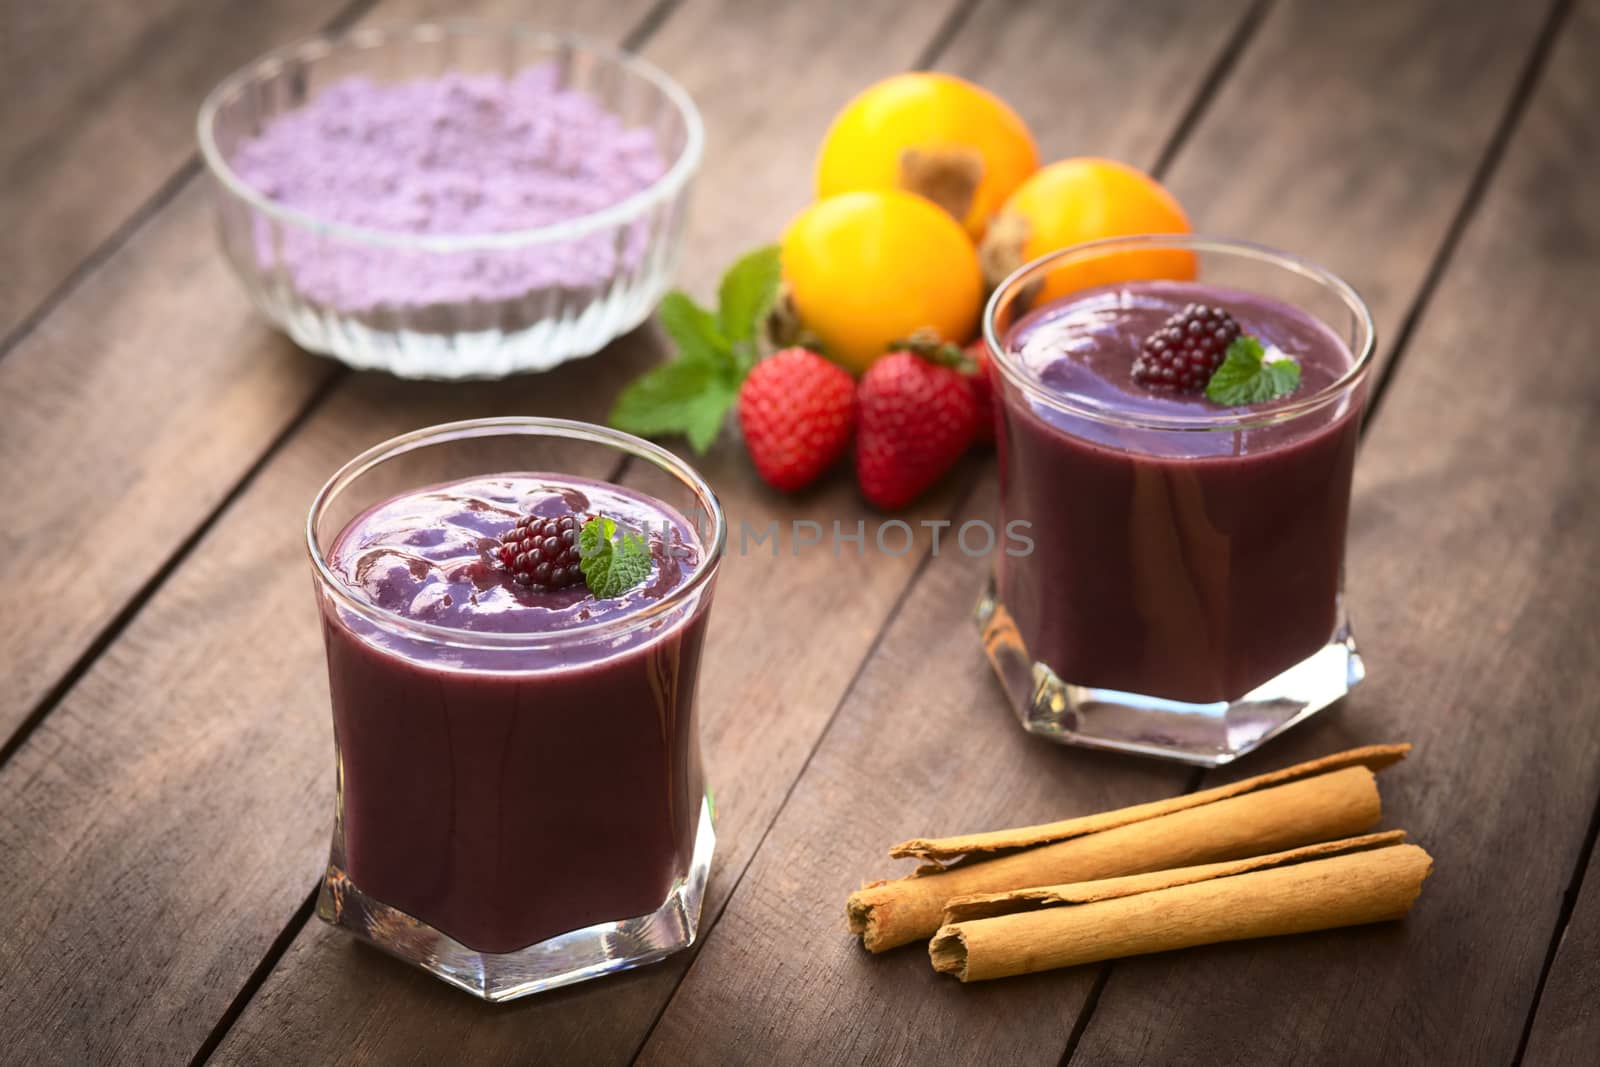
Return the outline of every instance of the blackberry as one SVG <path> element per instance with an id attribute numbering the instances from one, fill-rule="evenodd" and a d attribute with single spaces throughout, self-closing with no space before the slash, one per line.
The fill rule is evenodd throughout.
<path id="1" fill-rule="evenodd" d="M 1241 332 L 1239 325 L 1228 312 L 1218 307 L 1191 302 L 1184 310 L 1169 317 L 1162 326 L 1143 341 L 1140 354 L 1134 362 L 1132 373 L 1134 380 L 1148 386 L 1186 392 L 1198 392 L 1204 389 L 1213 373 L 1223 363 L 1228 348 Z"/>
<path id="2" fill-rule="evenodd" d="M 583 580 L 580 564 L 579 532 L 582 526 L 577 516 L 569 514 L 557 517 L 524 516 L 518 520 L 514 528 L 503 535 L 496 556 L 518 584 L 537 590 L 546 591 L 569 587 Z"/>

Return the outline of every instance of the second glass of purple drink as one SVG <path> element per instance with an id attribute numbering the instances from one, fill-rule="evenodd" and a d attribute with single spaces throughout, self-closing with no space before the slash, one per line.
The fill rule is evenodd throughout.
<path id="1" fill-rule="evenodd" d="M 574 421 L 512 418 L 449 424 L 397 437 L 355 458 L 333 477 L 314 501 L 307 530 L 328 659 L 338 773 L 335 836 L 317 907 L 320 917 L 484 1000 L 506 1000 L 660 959 L 694 941 L 713 847 L 712 809 L 701 766 L 695 701 L 701 651 L 725 534 L 722 510 L 706 481 L 672 453 L 630 435 Z M 648 547 L 648 572 L 622 592 L 593 593 L 585 582 L 531 586 L 499 557 L 502 539 L 521 518 L 587 517 L 596 513 L 637 534 Z"/>
<path id="2" fill-rule="evenodd" d="M 1343 601 L 1343 560 L 1352 473 L 1374 339 L 1371 315 L 1354 290 L 1331 273 L 1289 255 L 1247 243 L 1186 236 L 1149 236 L 1094 242 L 1049 255 L 1017 271 L 995 291 L 985 314 L 985 336 L 993 354 L 1001 423 L 998 439 L 1001 524 L 1027 522 L 1032 552 L 1000 556 L 978 611 L 986 651 L 1025 729 L 1057 740 L 1214 766 L 1229 762 L 1343 696 L 1365 676 Z M 1223 307 L 1274 353 L 1294 357 L 1303 368 L 1299 389 L 1282 399 L 1237 408 L 1138 384 L 1130 371 L 1144 338 L 1192 302 Z"/>

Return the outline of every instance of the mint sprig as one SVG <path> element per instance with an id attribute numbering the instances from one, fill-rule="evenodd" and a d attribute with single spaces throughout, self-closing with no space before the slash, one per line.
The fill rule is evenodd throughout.
<path id="1" fill-rule="evenodd" d="M 617 539 L 617 524 L 609 517 L 597 515 L 588 520 L 581 529 L 579 537 L 580 568 L 590 591 L 598 598 L 614 598 L 644 581 L 651 569 L 651 554 L 643 536 L 628 529 Z"/>
<path id="2" fill-rule="evenodd" d="M 609 416 L 615 428 L 644 436 L 685 435 L 696 454 L 704 454 L 719 434 L 744 378 L 759 356 L 760 326 L 777 301 L 781 273 L 779 249 L 774 244 L 749 253 L 734 264 L 721 280 L 717 311 L 707 310 L 679 289 L 667 294 L 657 311 L 660 323 L 677 348 L 677 357 L 648 372 L 622 389 Z"/>
<path id="3" fill-rule="evenodd" d="M 1210 401 L 1223 406 L 1236 407 L 1262 403 L 1293 394 L 1300 384 L 1301 369 L 1294 360 L 1286 356 L 1266 360 L 1264 347 L 1256 336 L 1244 335 L 1235 339 L 1228 348 L 1223 362 L 1213 373 L 1206 386 L 1205 394 Z"/>
<path id="4" fill-rule="evenodd" d="M 781 280 L 781 265 L 778 245 L 758 249 L 742 257 L 724 276 L 719 287 L 718 324 L 724 337 L 729 341 L 740 360 L 748 366 L 753 365 L 757 354 L 755 344 L 761 322 L 772 309 L 777 298 Z"/>

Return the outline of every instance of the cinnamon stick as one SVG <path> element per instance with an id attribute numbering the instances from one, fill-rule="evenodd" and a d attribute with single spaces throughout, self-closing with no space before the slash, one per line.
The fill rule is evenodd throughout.
<path id="1" fill-rule="evenodd" d="M 952 898 L 1039 886 L 1088 881 L 1263 854 L 1313 842 L 1352 836 L 1372 827 L 1382 814 L 1373 771 L 1357 765 L 1015 852 L 949 868 L 925 867 L 907 878 L 871 883 L 852 894 L 846 907 L 850 928 L 870 951 L 879 952 L 932 935 L 940 927 L 945 906 Z"/>
<path id="2" fill-rule="evenodd" d="M 1393 830 L 1320 843 L 1248 858 L 1072 884 L 1032 887 L 1004 892 L 954 898 L 947 903 L 944 913 L 944 925 L 1067 904 L 1080 904 L 1130 895 L 1338 854 L 1401 843 L 1406 836 L 1403 830 Z"/>
<path id="3" fill-rule="evenodd" d="M 1234 871 L 1171 871 L 1116 881 L 1124 884 L 1108 887 L 1105 882 L 1049 887 L 1050 900 L 1026 899 L 1014 903 L 1031 910 L 955 922 L 941 928 L 928 945 L 933 968 L 970 982 L 1213 943 L 1304 932 L 1397 919 L 1407 914 L 1432 866 L 1431 856 L 1415 845 L 1365 841 L 1339 842 L 1349 850 L 1329 855 L 1327 848 L 1275 857 L 1274 862 L 1250 861 Z M 963 901 L 953 907 L 958 913 L 975 902 Z"/>
<path id="4" fill-rule="evenodd" d="M 1199 806 L 1265 788 L 1351 766 L 1364 766 L 1375 772 L 1404 759 L 1412 747 L 1409 743 L 1360 747 L 1202 791 L 1100 813 L 1034 826 L 932 839 L 913 839 L 890 847 L 890 857 L 914 857 L 937 862 L 1036 845 L 1076 837 Z"/>

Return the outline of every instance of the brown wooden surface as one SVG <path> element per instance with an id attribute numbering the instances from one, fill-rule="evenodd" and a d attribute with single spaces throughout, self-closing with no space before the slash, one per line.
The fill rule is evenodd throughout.
<path id="1" fill-rule="evenodd" d="M 1587 873 L 1577 872 L 1575 877 L 1582 877 L 1583 891 L 1564 934 L 1533 1019 L 1524 1063 L 1533 1067 L 1583 1063 L 1600 1045 L 1600 998 L 1595 997 L 1600 985 L 1600 854 L 1594 854 L 1592 841 Z"/>
<path id="2" fill-rule="evenodd" d="M 145 208 L 161 209 L 161 191 L 173 177 L 191 174 L 195 168 L 194 118 L 199 98 L 226 74 L 259 53 L 332 24 L 352 0 L 266 0 L 224 5 L 204 0 L 147 0 L 137 3 L 62 0 L 58 2 L 8 4 L 0 19 L 0 100 L 6 101 L 0 147 L 0 259 L 6 266 L 0 290 L 0 352 L 9 339 L 98 248 L 117 244 L 116 234 Z"/>
<path id="3" fill-rule="evenodd" d="M 1600 901 L 1591 830 L 1600 793 L 1600 722 L 1590 680 L 1600 627 L 1597 544 L 1600 250 L 1597 128 L 1600 4 L 1368 2 L 961 3 L 503 0 L 223 5 L 81 2 L 8 11 L 0 92 L 40 104 L 0 113 L 0 215 L 12 269 L 0 301 L 0 398 L 0 854 L 0 1023 L 5 1062 L 791 1062 L 1506 1063 L 1580 1064 L 1600 1050 Z M 966 619 L 985 566 L 956 552 L 868 558 L 729 556 L 719 587 L 702 687 L 705 741 L 722 820 L 700 947 L 665 964 L 503 1007 L 484 1006 L 304 918 L 330 833 L 332 784 L 326 686 L 297 530 L 313 489 L 348 455 L 390 433 L 449 418 L 516 412 L 599 418 L 617 384 L 661 353 L 648 327 L 590 361 L 515 382 L 446 389 L 348 373 L 299 352 L 255 318 L 216 252 L 187 131 L 208 84 L 250 55 L 338 18 L 390 23 L 440 11 L 517 18 L 629 40 L 690 88 L 709 130 L 683 281 L 702 295 L 736 252 L 768 238 L 809 195 L 811 152 L 831 112 L 873 77 L 923 61 L 979 80 L 1012 101 L 1039 136 L 1044 157 L 1102 153 L 1163 170 L 1200 228 L 1286 245 L 1347 275 L 1375 307 L 1385 358 L 1399 361 L 1359 461 L 1350 564 L 1352 606 L 1372 677 L 1354 697 L 1215 781 L 1350 744 L 1407 737 L 1416 758 L 1385 777 L 1387 810 L 1435 853 L 1440 866 L 1407 923 L 1085 967 L 967 988 L 932 973 L 920 948 L 871 959 L 843 933 L 842 898 L 861 878 L 895 872 L 882 850 L 894 840 L 1075 814 L 1190 789 L 1201 777 L 1174 766 L 1054 747 L 1014 729 Z M 792 500 L 765 490 L 731 440 L 702 462 L 734 522 L 873 519 L 844 477 Z M 907 517 L 987 517 L 994 507 L 992 468 L 974 459 Z M 114 553 L 80 551 L 108 530 L 122 531 Z M 115 184 L 91 161 L 119 158 Z"/>

